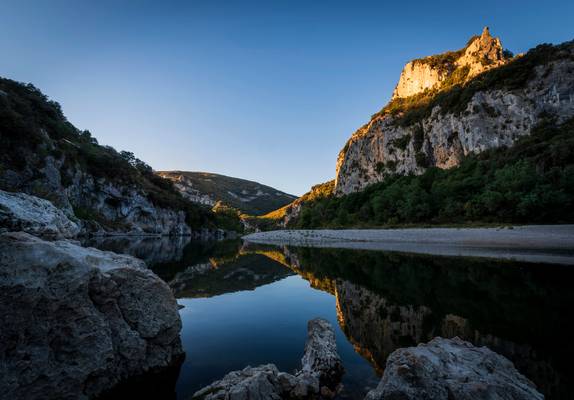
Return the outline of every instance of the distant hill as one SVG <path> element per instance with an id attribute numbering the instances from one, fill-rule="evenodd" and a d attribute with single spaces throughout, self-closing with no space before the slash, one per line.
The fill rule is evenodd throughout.
<path id="1" fill-rule="evenodd" d="M 262 215 L 291 203 L 297 197 L 280 191 L 271 187 L 251 181 L 212 173 L 181 171 L 158 171 L 157 174 L 162 177 L 171 180 L 184 197 L 196 203 L 213 206 L 218 202 L 237 209 L 246 214 L 253 215 Z"/>

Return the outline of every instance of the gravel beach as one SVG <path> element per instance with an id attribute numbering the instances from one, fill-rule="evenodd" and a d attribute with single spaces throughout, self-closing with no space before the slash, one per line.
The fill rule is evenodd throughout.
<path id="1" fill-rule="evenodd" d="M 263 244 L 288 245 L 312 247 L 323 247 L 394 251 L 452 256 L 466 256 L 489 257 L 531 262 L 566 264 L 574 265 L 574 225 L 533 225 L 498 228 L 428 228 L 382 229 L 318 230 L 283 230 L 252 233 L 242 238 L 249 242 Z"/>

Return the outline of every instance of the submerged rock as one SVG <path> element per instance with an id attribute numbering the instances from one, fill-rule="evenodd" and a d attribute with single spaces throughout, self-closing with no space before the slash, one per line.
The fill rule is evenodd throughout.
<path id="1" fill-rule="evenodd" d="M 69 219 L 64 212 L 53 205 L 50 201 L 23 193 L 13 193 L 0 190 L 0 231 L 24 231 L 35 235 L 46 236 L 53 236 L 59 238 L 74 238 L 80 231 L 80 225 Z"/>
<path id="2" fill-rule="evenodd" d="M 3 397 L 13 399 L 38 399 L 42 398 L 75 399 L 92 398 L 126 378 L 154 369 L 170 365 L 183 354 L 179 334 L 181 324 L 177 304 L 167 284 L 145 267 L 145 263 L 133 257 L 81 247 L 73 242 L 64 240 L 49 242 L 22 232 L 0 234 L 0 353 L 0 391 Z"/>
<path id="3" fill-rule="evenodd" d="M 448 339 L 437 337 L 428 343 L 413 347 L 399 349 L 393 352 L 388 359 L 383 377 L 379 385 L 367 395 L 366 400 L 409 399 L 418 400 L 431 399 L 435 400 L 498 399 L 541 399 L 545 397 L 537 391 L 534 384 L 516 370 L 512 362 L 485 347 L 476 347 L 458 338 Z"/>
<path id="4" fill-rule="evenodd" d="M 336 346 L 334 331 L 330 323 L 324 319 L 316 318 L 308 322 L 308 336 L 302 361 L 302 370 L 294 375 L 280 371 L 273 363 L 256 367 L 247 366 L 244 370 L 230 372 L 221 379 L 205 387 L 194 394 L 193 398 L 206 400 L 241 399 L 259 400 L 270 399 L 303 399 L 330 398 L 335 395 L 344 371 Z"/>

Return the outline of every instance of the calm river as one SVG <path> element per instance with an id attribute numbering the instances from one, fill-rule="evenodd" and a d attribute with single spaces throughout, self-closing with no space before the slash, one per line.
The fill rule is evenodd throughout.
<path id="1" fill-rule="evenodd" d="M 186 357 L 181 365 L 171 371 L 126 383 L 107 397 L 118 397 L 125 393 L 134 398 L 160 398 L 187 399 L 197 390 L 233 370 L 268 363 L 275 363 L 280 370 L 291 372 L 298 368 L 305 342 L 307 321 L 315 317 L 327 318 L 335 328 L 339 352 L 345 365 L 344 388 L 339 399 L 362 399 L 367 391 L 377 385 L 388 355 L 395 349 L 428 341 L 436 336 L 450 337 L 458 336 L 477 345 L 486 346 L 512 360 L 519 371 L 532 380 L 548 399 L 570 399 L 574 393 L 574 377 L 571 372 L 571 363 L 574 356 L 574 324 L 571 317 L 574 309 L 574 266 L 521 263 L 475 258 L 429 256 L 361 250 L 319 249 L 247 245 L 239 241 L 203 242 L 180 238 L 111 238 L 86 241 L 86 245 L 133 255 L 146 261 L 155 272 L 170 285 L 178 299 L 183 326 L 181 334 Z"/>

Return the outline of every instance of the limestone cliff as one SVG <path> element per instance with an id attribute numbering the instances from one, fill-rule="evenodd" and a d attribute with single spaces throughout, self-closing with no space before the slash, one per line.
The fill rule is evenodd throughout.
<path id="1" fill-rule="evenodd" d="M 129 152 L 119 152 L 108 146 L 99 145 L 88 131 L 80 131 L 67 120 L 58 104 L 50 100 L 31 84 L 25 85 L 8 79 L 0 78 L 0 142 L 2 149 L 0 156 L 0 189 L 8 192 L 25 193 L 47 200 L 74 220 L 79 222 L 83 233 L 98 234 L 115 233 L 181 235 L 191 234 L 192 230 L 212 225 L 213 219 L 210 211 L 187 201 L 171 186 L 170 182 L 155 175 L 150 167 Z M 33 200 L 45 208 L 50 207 Z M 23 197 L 20 201 L 31 200 Z"/>
<path id="2" fill-rule="evenodd" d="M 464 49 L 409 62 L 405 68 L 390 103 L 367 123 L 353 134 L 339 154 L 336 167 L 335 195 L 341 195 L 359 191 L 371 184 L 383 181 L 390 174 L 419 174 L 429 167 L 448 168 L 458 165 L 464 156 L 493 148 L 510 145 L 521 136 L 530 134 L 531 130 L 542 118 L 555 118 L 559 123 L 574 116 L 574 41 L 557 46 L 541 45 L 522 56 L 508 59 L 498 39 L 492 38 L 486 28 L 481 36 L 472 39 Z"/>
<path id="3" fill-rule="evenodd" d="M 449 52 L 438 55 L 430 56 L 408 62 L 403 69 L 398 83 L 392 95 L 392 99 L 408 97 L 427 90 L 434 89 L 438 87 L 456 72 L 465 72 L 465 79 L 469 79 L 494 67 L 500 66 L 508 62 L 509 58 L 504 51 L 499 38 L 493 38 L 490 34 L 488 27 L 485 27 L 481 35 L 471 38 L 466 47 L 457 51 Z"/>

